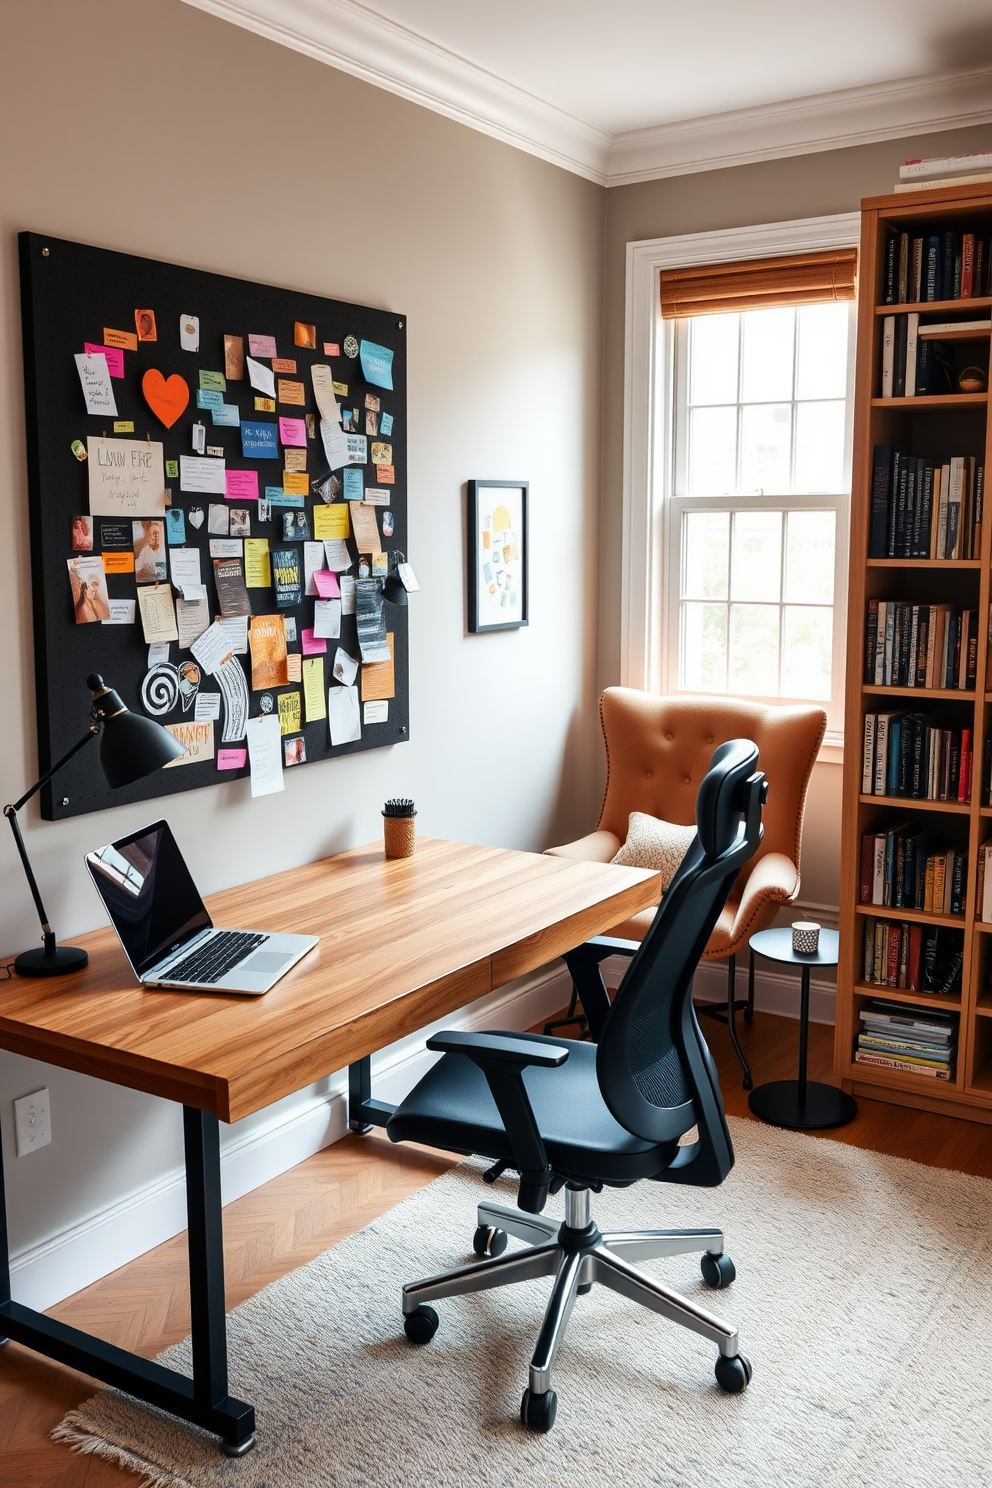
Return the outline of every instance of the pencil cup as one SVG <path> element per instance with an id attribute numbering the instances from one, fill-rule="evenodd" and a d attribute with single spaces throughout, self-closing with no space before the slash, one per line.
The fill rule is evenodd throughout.
<path id="1" fill-rule="evenodd" d="M 387 800 L 383 810 L 385 856 L 391 858 L 405 858 L 414 855 L 416 843 L 416 832 L 415 823 L 416 811 L 412 800 L 402 799 Z"/>
<path id="2" fill-rule="evenodd" d="M 793 951 L 798 954 L 812 955 L 817 953 L 820 925 L 814 922 L 794 922 L 792 926 L 792 941 Z"/>

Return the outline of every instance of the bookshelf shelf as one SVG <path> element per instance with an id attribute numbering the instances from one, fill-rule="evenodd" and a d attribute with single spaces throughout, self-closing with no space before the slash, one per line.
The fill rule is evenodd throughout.
<path id="1" fill-rule="evenodd" d="M 992 667 L 989 627 L 992 592 L 992 521 L 986 509 L 962 560 L 868 557 L 877 446 L 890 445 L 922 470 L 963 457 L 967 474 L 962 504 L 974 497 L 979 465 L 992 474 L 989 392 L 879 398 L 885 317 L 901 317 L 918 313 L 920 326 L 992 319 L 992 296 L 885 305 L 886 242 L 891 232 L 906 233 L 910 241 L 950 231 L 992 240 L 992 183 L 869 198 L 862 202 L 859 312 L 852 491 L 846 702 L 847 738 L 844 765 L 840 932 L 834 1069 L 845 1090 L 871 1098 L 965 1117 L 988 1124 L 992 1115 L 992 926 L 976 918 L 979 848 L 992 834 L 992 806 L 982 805 L 983 761 L 992 723 Z M 977 611 L 977 627 L 965 632 L 973 646 L 967 668 L 978 680 L 978 689 L 889 687 L 864 682 L 864 653 L 869 600 L 900 605 L 949 606 Z M 973 784 L 969 803 L 871 795 L 862 791 L 864 719 L 867 713 L 884 712 L 934 715 L 938 729 L 971 730 Z M 910 832 L 933 831 L 937 847 L 966 855 L 962 914 L 950 915 L 860 903 L 863 836 L 886 831 L 904 820 Z M 951 1082 L 854 1062 L 860 1008 L 870 998 L 959 1015 L 956 1075 Z M 947 997 L 877 986 L 863 980 L 866 925 L 871 921 L 905 923 L 947 935 L 941 956 L 961 953 L 961 991 Z M 953 364 L 959 369 L 971 359 L 985 368 L 991 332 L 966 326 L 926 341 L 973 342 L 959 347 Z M 887 551 L 878 544 L 878 495 L 876 490 L 874 553 Z M 906 513 L 912 511 L 912 475 L 906 483 Z"/>

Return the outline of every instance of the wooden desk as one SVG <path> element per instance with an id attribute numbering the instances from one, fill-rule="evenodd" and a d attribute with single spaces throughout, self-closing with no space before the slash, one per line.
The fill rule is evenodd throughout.
<path id="1" fill-rule="evenodd" d="M 18 978 L 0 988 L 0 1048 L 182 1103 L 187 1177 L 193 1353 L 193 1380 L 79 1332 L 10 1300 L 6 1226 L 0 1167 L 0 1330 L 19 1341 L 219 1435 L 222 1449 L 236 1456 L 254 1443 L 254 1408 L 228 1397 L 218 1120 L 235 1121 L 332 1072 L 350 1065 L 353 1128 L 385 1120 L 389 1109 L 370 1099 L 369 1055 L 553 958 L 659 901 L 657 874 L 643 870 L 425 839 L 412 859 L 386 861 L 379 843 L 213 895 L 207 902 L 214 922 L 225 927 L 318 934 L 321 943 L 264 997 L 146 991 L 136 984 L 115 934 L 109 928 L 78 938 L 91 957 L 83 972 L 50 980 Z"/>

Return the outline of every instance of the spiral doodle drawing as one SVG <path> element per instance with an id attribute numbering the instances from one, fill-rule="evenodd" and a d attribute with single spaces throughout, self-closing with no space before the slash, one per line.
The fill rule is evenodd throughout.
<path id="1" fill-rule="evenodd" d="M 164 662 L 155 666 L 146 674 L 141 687 L 141 700 L 144 711 L 153 716 L 160 716 L 174 709 L 179 697 L 179 679 L 177 669 L 172 663 Z"/>

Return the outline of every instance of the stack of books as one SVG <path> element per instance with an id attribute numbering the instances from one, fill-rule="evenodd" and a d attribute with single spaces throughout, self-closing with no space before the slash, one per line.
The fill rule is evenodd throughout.
<path id="1" fill-rule="evenodd" d="M 909 712 L 866 713 L 864 720 L 862 794 L 880 796 L 971 803 L 973 755 L 972 731 L 970 727 L 952 728 L 942 727 L 933 715 Z"/>
<path id="2" fill-rule="evenodd" d="M 863 682 L 868 686 L 975 691 L 977 670 L 978 609 L 963 610 L 946 604 L 933 605 L 872 599 L 866 605 Z"/>
<path id="3" fill-rule="evenodd" d="M 923 159 L 919 158 L 907 161 L 900 167 L 899 180 L 893 187 L 894 193 L 903 193 L 927 189 L 937 189 L 992 181 L 992 152 L 985 151 L 964 155 Z"/>
<path id="4" fill-rule="evenodd" d="M 953 1079 L 958 1020 L 957 1014 L 933 1012 L 899 1004 L 873 1000 L 861 1009 L 862 1029 L 858 1036 L 854 1061 L 947 1081 Z"/>
<path id="5" fill-rule="evenodd" d="M 874 447 L 868 558 L 947 559 L 969 559 L 979 556 L 984 499 L 984 464 L 972 456 L 956 456 L 943 462 L 910 454 L 886 444 Z"/>
<path id="6" fill-rule="evenodd" d="M 963 932 L 940 926 L 914 924 L 867 917 L 865 930 L 863 979 L 866 983 L 910 991 L 948 995 L 960 992 L 963 957 Z"/>
<path id="7" fill-rule="evenodd" d="M 942 915 L 962 914 L 967 870 L 967 852 L 941 844 L 936 832 L 908 821 L 888 830 L 864 833 L 862 840 L 860 899 L 863 904 L 916 910 Z"/>

